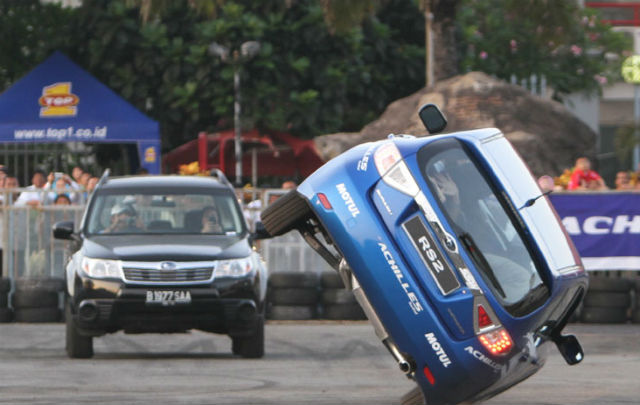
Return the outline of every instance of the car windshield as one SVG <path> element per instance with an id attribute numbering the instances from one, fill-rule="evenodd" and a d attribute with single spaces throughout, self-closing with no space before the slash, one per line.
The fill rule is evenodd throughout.
<path id="1" fill-rule="evenodd" d="M 441 142 L 441 147 L 435 148 L 435 152 L 422 153 L 419 158 L 424 177 L 458 237 L 469 253 L 485 281 L 506 307 L 515 307 L 524 302 L 539 301 L 540 292 L 547 292 L 538 272 L 534 261 L 520 233 L 505 209 L 507 202 L 499 197 L 481 172 L 459 142 Z M 425 147 L 422 151 L 433 150 Z"/>
<path id="2" fill-rule="evenodd" d="M 161 193 L 155 192 L 143 193 L 117 192 L 109 190 L 100 190 L 93 199 L 87 219 L 86 229 L 89 234 L 154 234 L 171 233 L 194 234 L 219 234 L 228 235 L 241 234 L 245 229 L 244 219 L 232 192 L 217 192 Z"/>

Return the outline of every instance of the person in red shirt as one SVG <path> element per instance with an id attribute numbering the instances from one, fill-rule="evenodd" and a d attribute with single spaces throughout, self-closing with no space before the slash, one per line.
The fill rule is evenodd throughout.
<path id="1" fill-rule="evenodd" d="M 572 174 L 567 187 L 568 190 L 604 190 L 608 189 L 602 178 L 598 173 L 591 169 L 591 165 L 589 159 L 585 157 L 581 157 L 576 160 L 575 168 Z"/>

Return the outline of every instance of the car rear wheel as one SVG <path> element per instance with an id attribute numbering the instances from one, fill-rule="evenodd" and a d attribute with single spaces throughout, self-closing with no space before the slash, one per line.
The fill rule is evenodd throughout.
<path id="1" fill-rule="evenodd" d="M 264 356 L 264 317 L 260 316 L 258 319 L 257 326 L 255 333 L 252 335 L 244 337 L 232 337 L 232 352 L 245 358 L 260 358 Z"/>
<path id="2" fill-rule="evenodd" d="M 79 334 L 74 322 L 69 303 L 67 303 L 65 309 L 66 335 L 66 349 L 67 353 L 70 358 L 90 358 L 94 355 L 93 346 L 93 338 L 90 336 L 86 336 Z"/>
<path id="3" fill-rule="evenodd" d="M 272 236 L 278 236 L 286 233 L 294 229 L 311 215 L 312 212 L 305 198 L 295 190 L 291 190 L 279 198 L 265 209 L 261 214 L 261 220 L 267 232 Z"/>

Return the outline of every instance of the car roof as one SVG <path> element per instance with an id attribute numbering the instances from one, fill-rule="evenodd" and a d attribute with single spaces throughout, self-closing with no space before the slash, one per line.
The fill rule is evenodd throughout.
<path id="1" fill-rule="evenodd" d="M 216 178 L 207 176 L 166 175 L 138 175 L 134 176 L 114 177 L 107 178 L 98 188 L 103 190 L 118 189 L 154 189 L 158 188 L 165 189 L 196 189 L 200 188 L 205 189 L 212 189 L 227 190 L 231 188 L 230 186 L 217 180 Z"/>

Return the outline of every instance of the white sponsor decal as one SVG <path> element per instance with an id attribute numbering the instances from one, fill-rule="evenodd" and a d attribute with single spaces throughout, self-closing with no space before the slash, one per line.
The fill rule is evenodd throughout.
<path id="1" fill-rule="evenodd" d="M 382 203 L 389 215 L 393 215 L 393 213 L 386 200 L 379 189 L 376 189 L 376 193 L 379 197 Z"/>
<path id="2" fill-rule="evenodd" d="M 344 183 L 341 183 L 336 186 L 337 190 L 340 194 L 345 203 L 353 218 L 355 218 L 360 212 L 358 208 L 352 198 L 349 192 L 348 192 Z"/>
<path id="3" fill-rule="evenodd" d="M 449 358 L 433 333 L 426 333 L 425 336 L 434 351 L 438 357 L 439 361 L 442 363 L 443 367 L 447 368 L 451 363 Z"/>
<path id="4" fill-rule="evenodd" d="M 444 265 L 438 258 L 437 253 L 431 245 L 427 237 L 422 235 L 418 240 L 420 247 L 430 262 L 431 266 L 436 273 L 440 273 L 440 272 L 444 271 Z"/>
<path id="5" fill-rule="evenodd" d="M 357 168 L 358 171 L 366 171 L 368 167 L 368 163 L 374 148 L 378 145 L 371 145 L 365 152 L 362 159 L 358 161 Z"/>
<path id="6" fill-rule="evenodd" d="M 384 243 L 379 242 L 378 244 L 386 260 L 390 266 L 396 277 L 400 285 L 409 299 L 409 303 L 408 303 L 414 314 L 418 314 L 420 312 L 424 310 L 420 303 L 415 293 L 410 290 L 410 285 L 404 281 L 404 277 L 401 271 L 397 265 L 395 260 L 393 256 Z"/>
<path id="7" fill-rule="evenodd" d="M 486 364 L 496 370 L 501 370 L 502 366 L 493 361 L 486 356 L 481 352 L 475 349 L 471 346 L 467 346 L 464 350 L 470 354 L 475 358 L 480 361 Z"/>
<path id="8" fill-rule="evenodd" d="M 589 235 L 622 234 L 640 234 L 640 215 L 628 216 L 630 215 L 619 215 L 615 217 L 597 216 L 587 217 L 581 224 L 577 217 L 573 216 L 569 216 L 562 219 L 563 224 L 570 235 L 579 235 L 583 233 Z"/>

